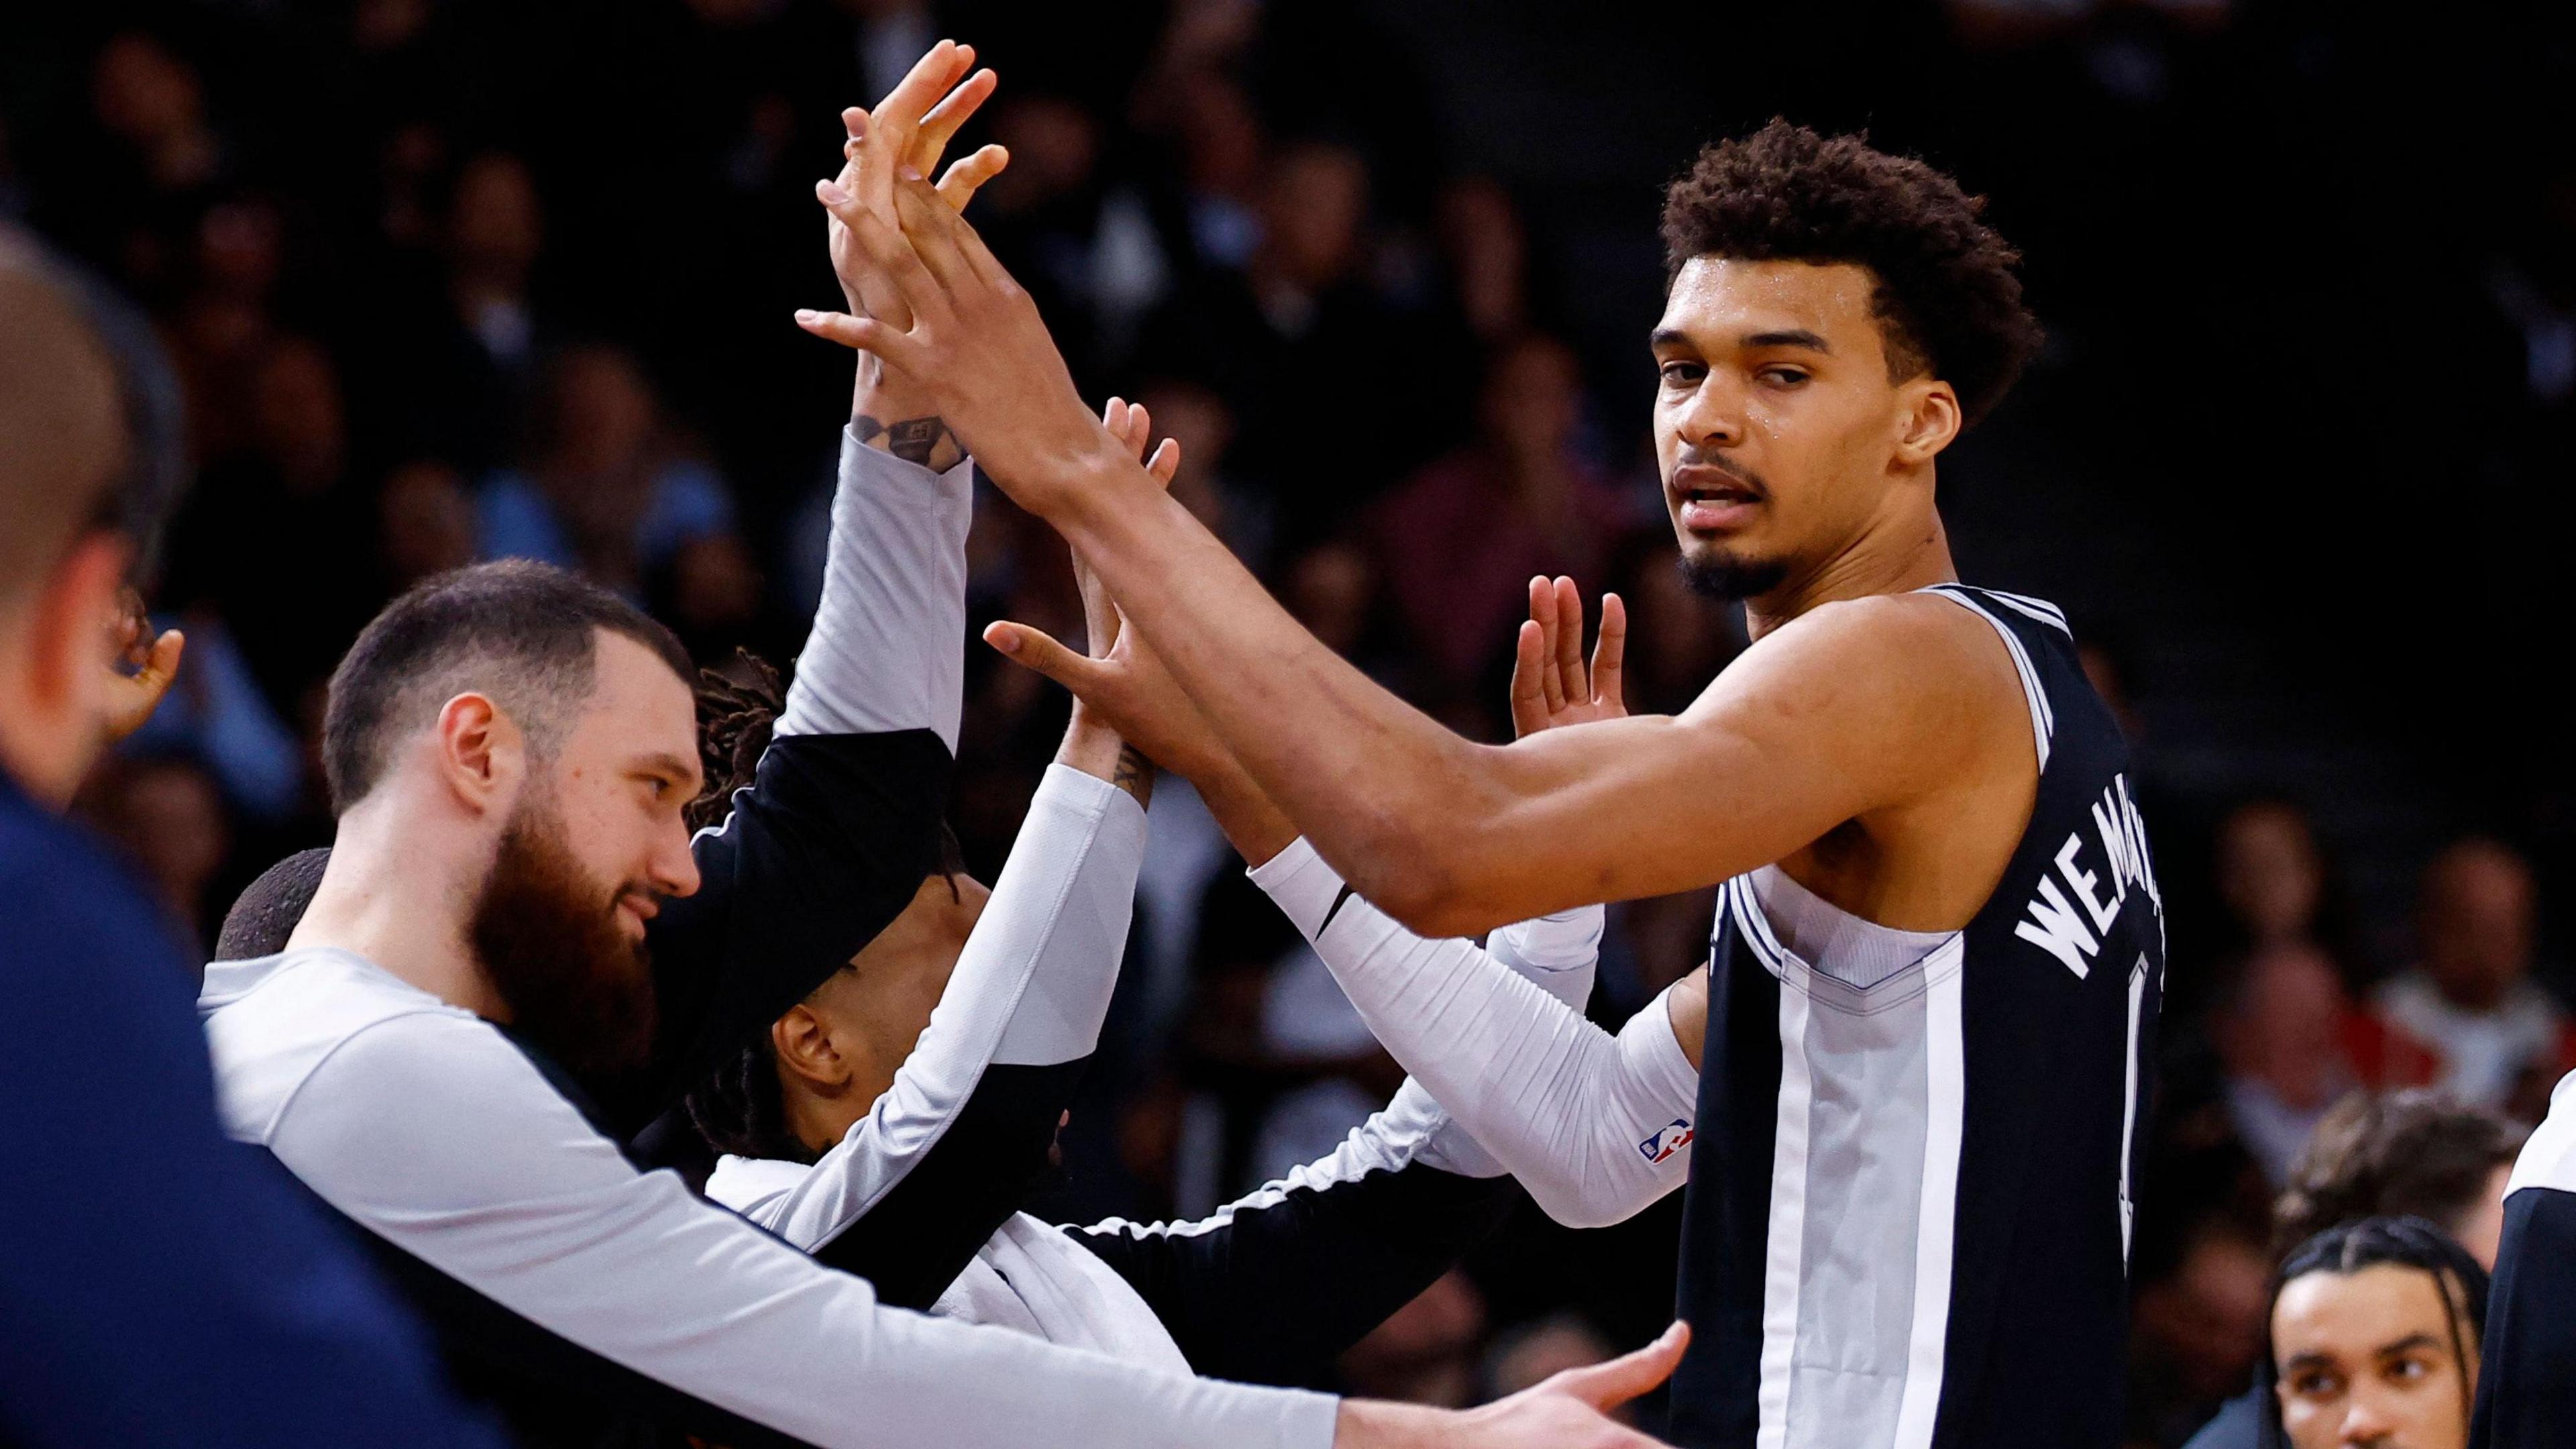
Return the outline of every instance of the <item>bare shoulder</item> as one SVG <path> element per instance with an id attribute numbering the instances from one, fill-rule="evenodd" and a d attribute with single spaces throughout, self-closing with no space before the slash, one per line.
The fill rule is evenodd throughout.
<path id="1" fill-rule="evenodd" d="M 1754 690 L 1820 691 L 1875 710 L 1910 702 L 1933 708 L 1976 703 L 2004 688 L 2017 689 L 2010 659 L 1992 627 L 1973 613 L 1937 595 L 1909 592 L 1825 603 L 1766 635 L 1721 677 L 1718 686 Z"/>

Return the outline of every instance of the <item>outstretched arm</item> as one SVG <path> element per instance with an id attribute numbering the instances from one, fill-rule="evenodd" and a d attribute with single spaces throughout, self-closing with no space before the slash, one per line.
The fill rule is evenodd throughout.
<path id="1" fill-rule="evenodd" d="M 727 818 L 692 842 L 703 884 L 695 895 L 670 901 L 652 924 L 650 942 L 663 1029 L 652 1074 L 601 1093 L 620 1122 L 640 1125 L 835 971 L 909 902 L 933 863 L 958 726 L 963 665 L 965 542 L 973 502 L 968 467 L 922 392 L 880 368 L 861 366 L 852 423 L 844 430 L 821 601 L 772 740 L 750 788 L 734 795 Z M 905 163 L 927 166 L 993 85 L 990 72 L 971 73 L 973 52 L 943 41 L 872 113 L 852 109 L 843 172 L 825 187 L 864 190 Z M 1001 162 L 992 147 L 958 162 L 933 204 L 960 204 Z M 844 234 L 833 245 L 850 305 L 891 306 L 853 266 Z"/>
<path id="2" fill-rule="evenodd" d="M 1992 739 L 1978 731 L 1995 681 L 1984 667 L 1958 667 L 1974 640 L 1952 620 L 1893 599 L 1823 607 L 1766 637 L 1684 715 L 1607 721 L 1495 747 L 1468 743 L 1373 683 L 1300 628 L 1208 531 L 1121 457 L 1081 406 L 1033 305 L 966 226 L 915 183 L 896 190 L 901 233 L 864 218 L 852 230 L 872 265 L 906 296 L 914 322 L 904 330 L 873 319 L 806 317 L 803 325 L 872 351 L 928 389 L 997 483 L 1061 530 L 1094 566 L 1253 779 L 1358 890 L 1425 935 L 1467 934 L 1571 905 L 1699 887 L 1791 854 L 1844 822 L 1911 803 Z M 1067 681 L 1128 730 L 1114 694 L 1087 679 Z"/>

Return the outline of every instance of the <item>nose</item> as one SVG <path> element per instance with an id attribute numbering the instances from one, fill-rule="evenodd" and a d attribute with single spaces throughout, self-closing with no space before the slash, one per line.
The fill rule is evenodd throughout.
<path id="1" fill-rule="evenodd" d="M 690 846 L 690 834 L 684 825 L 677 825 L 660 835 L 652 864 L 651 878 L 658 891 L 669 896 L 682 897 L 693 894 L 701 885 L 701 876 Z"/>
<path id="2" fill-rule="evenodd" d="M 1710 368 L 1693 391 L 1677 407 L 1671 421 L 1678 439 L 1684 446 L 1723 447 L 1739 443 L 1745 435 L 1741 390 L 1735 387 L 1724 368 Z"/>
<path id="3" fill-rule="evenodd" d="M 2383 1414 L 2368 1395 L 2356 1393 L 2348 1401 L 2347 1413 L 2341 1426 L 2337 1442 L 2349 1449 L 2387 1449 L 2393 1442 L 2394 1427 L 2387 1415 Z"/>

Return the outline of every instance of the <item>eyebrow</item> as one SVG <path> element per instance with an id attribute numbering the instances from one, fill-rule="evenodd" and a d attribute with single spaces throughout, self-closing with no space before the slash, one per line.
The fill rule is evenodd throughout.
<path id="1" fill-rule="evenodd" d="M 1749 348 L 1792 347 L 1831 355 L 1832 348 L 1821 335 L 1807 329 L 1789 329 L 1749 334 L 1741 339 L 1740 345 Z M 1693 346 L 1692 337 L 1679 328 L 1657 328 L 1650 336 L 1650 346 Z"/>
<path id="2" fill-rule="evenodd" d="M 644 757 L 637 766 L 645 772 L 666 774 L 682 782 L 697 783 L 701 781 L 699 765 L 696 761 L 686 761 L 677 755 L 665 752 L 655 752 Z"/>
<path id="3" fill-rule="evenodd" d="M 2446 1346 L 2432 1334 L 2419 1332 L 2379 1347 L 2374 1352 L 2376 1356 L 2387 1357 L 2418 1349 L 2441 1349 Z"/>

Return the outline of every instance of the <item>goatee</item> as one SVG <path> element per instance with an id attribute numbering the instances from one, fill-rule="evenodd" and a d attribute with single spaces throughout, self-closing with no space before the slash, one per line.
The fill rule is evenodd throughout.
<path id="1" fill-rule="evenodd" d="M 517 1033 L 575 1075 L 612 1078 L 640 1065 L 650 1050 L 658 1017 L 647 951 L 621 931 L 615 909 L 617 894 L 589 883 L 569 848 L 559 817 L 541 801 L 523 805 L 505 829 L 470 921 L 470 941 Z"/>
<path id="2" fill-rule="evenodd" d="M 1678 562 L 1687 587 L 1702 597 L 1730 603 L 1761 596 L 1779 587 L 1787 578 L 1788 564 L 1779 560 L 1748 560 L 1723 549 L 1710 549 L 1702 554 L 1683 553 Z"/>

